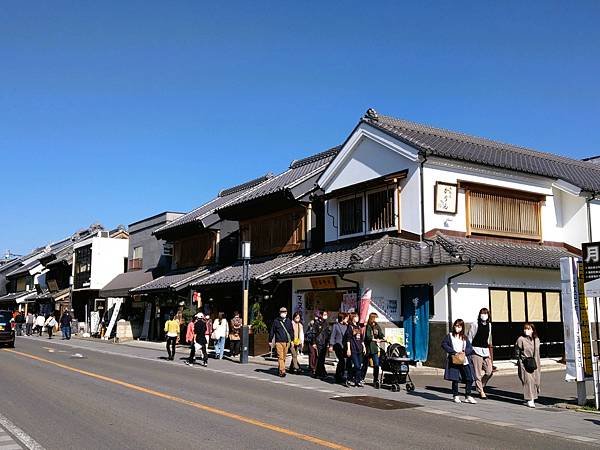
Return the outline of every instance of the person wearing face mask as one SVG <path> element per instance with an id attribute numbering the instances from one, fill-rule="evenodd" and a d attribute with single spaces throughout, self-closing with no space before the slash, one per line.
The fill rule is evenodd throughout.
<path id="1" fill-rule="evenodd" d="M 273 345 L 273 340 L 276 349 L 278 360 L 278 369 L 280 378 L 286 376 L 285 360 L 289 349 L 293 339 L 294 332 L 291 321 L 287 316 L 287 309 L 283 307 L 279 309 L 280 316 L 273 321 L 269 336 L 269 341 L 272 347 Z"/>
<path id="2" fill-rule="evenodd" d="M 329 325 L 327 321 L 328 316 L 326 311 L 321 314 L 317 312 L 315 319 L 310 322 L 307 333 L 307 337 L 309 344 L 309 365 L 312 378 L 325 378 L 327 374 L 325 367 L 325 360 L 330 338 L 330 334 Z"/>
<path id="3" fill-rule="evenodd" d="M 349 317 L 347 313 L 342 312 L 338 314 L 337 322 L 333 324 L 330 340 L 330 351 L 334 351 L 338 360 L 335 376 L 336 383 L 346 385 L 346 350 L 344 345 L 345 341 L 344 341 L 348 325 Z"/>
<path id="4" fill-rule="evenodd" d="M 293 339 L 290 347 L 290 351 L 292 356 L 292 360 L 288 372 L 291 373 L 301 373 L 301 369 L 298 360 L 298 355 L 301 351 L 304 344 L 304 334 L 303 325 L 301 321 L 301 311 L 296 311 L 293 315 L 292 324 L 293 332 L 292 337 Z"/>
<path id="5" fill-rule="evenodd" d="M 472 356 L 473 369 L 476 388 L 480 395 L 481 399 L 487 399 L 484 389 L 487 383 L 492 376 L 493 372 L 492 361 L 490 353 L 490 348 L 492 344 L 491 337 L 491 325 L 489 317 L 489 310 L 483 307 L 479 312 L 477 321 L 471 324 L 467 335 L 468 339 L 471 343 L 474 352 Z"/>
<path id="6" fill-rule="evenodd" d="M 359 317 L 357 313 L 351 313 L 349 320 L 344 341 L 346 342 L 346 354 L 352 366 L 351 377 L 353 380 L 355 387 L 364 387 L 363 378 L 361 369 L 365 352 L 365 346 L 363 341 L 362 332 L 359 323 Z M 349 386 L 348 381 L 347 381 L 345 386 Z"/>
<path id="7" fill-rule="evenodd" d="M 465 383 L 465 402 L 473 404 L 477 403 L 471 395 L 471 387 L 473 380 L 470 357 L 473 353 L 473 349 L 464 332 L 464 321 L 460 319 L 456 319 L 453 324 L 452 330 L 443 340 L 441 344 L 442 348 L 448 354 L 444 376 L 444 379 L 452 382 L 452 394 L 455 403 L 462 403 L 458 391 L 459 382 Z"/>
<path id="8" fill-rule="evenodd" d="M 532 323 L 525 323 L 523 329 L 523 335 L 518 338 L 515 345 L 518 369 L 518 375 L 523 387 L 524 398 L 528 407 L 535 408 L 535 401 L 538 397 L 540 390 L 541 377 L 540 342 L 535 327 Z"/>

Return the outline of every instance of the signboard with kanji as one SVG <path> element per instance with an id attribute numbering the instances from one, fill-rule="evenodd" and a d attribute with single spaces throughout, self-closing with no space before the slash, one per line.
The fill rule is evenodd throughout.
<path id="1" fill-rule="evenodd" d="M 589 297 L 600 297 L 600 242 L 593 243 L 586 243 L 582 244 L 583 256 L 583 275 L 585 283 L 585 294 Z"/>

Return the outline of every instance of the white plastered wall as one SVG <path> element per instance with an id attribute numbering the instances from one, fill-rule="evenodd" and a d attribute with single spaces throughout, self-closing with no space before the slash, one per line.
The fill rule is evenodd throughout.
<path id="1" fill-rule="evenodd" d="M 124 260 L 128 255 L 128 239 L 117 239 L 96 237 L 92 239 L 92 271 L 90 285 L 90 289 L 101 289 L 116 276 L 124 272 Z"/>

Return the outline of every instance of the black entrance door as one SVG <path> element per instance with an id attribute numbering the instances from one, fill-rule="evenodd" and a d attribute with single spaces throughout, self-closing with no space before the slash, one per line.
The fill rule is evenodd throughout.
<path id="1" fill-rule="evenodd" d="M 514 355 L 514 344 L 517 338 L 521 335 L 524 323 L 530 322 L 535 325 L 541 343 L 540 352 L 540 357 L 561 357 L 564 353 L 564 335 L 562 319 L 561 297 L 559 291 L 530 290 L 518 289 L 494 289 L 489 290 L 490 300 L 490 309 L 492 324 L 492 336 L 495 359 L 512 359 Z"/>

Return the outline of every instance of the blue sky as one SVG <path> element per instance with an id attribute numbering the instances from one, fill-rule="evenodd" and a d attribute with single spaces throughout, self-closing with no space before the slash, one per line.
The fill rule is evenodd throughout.
<path id="1" fill-rule="evenodd" d="M 368 106 L 390 115 L 580 158 L 600 153 L 600 84 L 600 2 L 518 1 L 498 2 L 328 2 L 318 1 L 228 2 L 80 1 L 26 2 L 7 0 L 0 3 L 0 165 L 3 198 L 0 213 L 0 251 L 25 252 L 98 221 L 108 227 L 130 223 L 165 210 L 188 211 L 214 196 L 219 190 L 270 171 L 283 171 L 290 161 L 342 143 Z"/>

